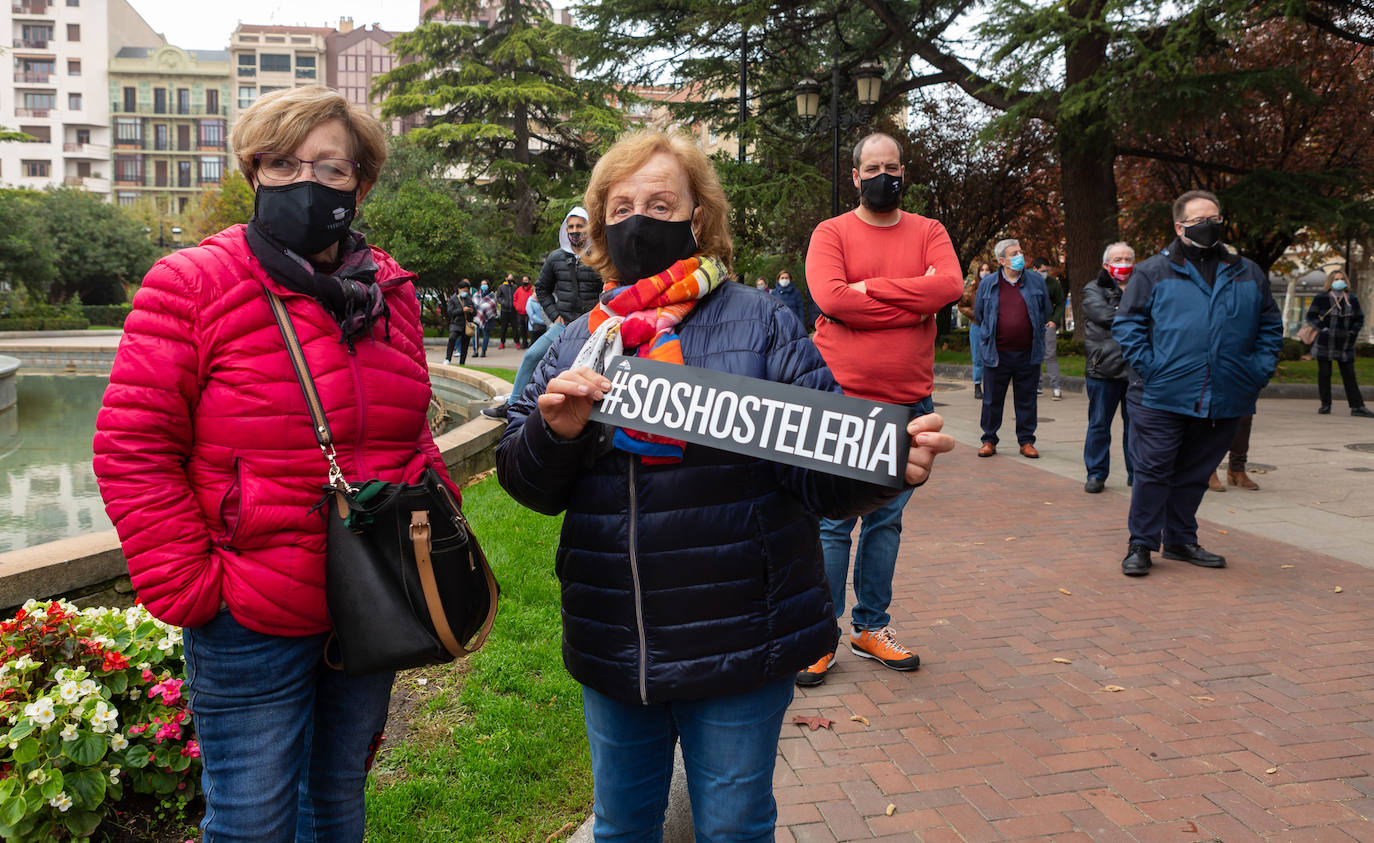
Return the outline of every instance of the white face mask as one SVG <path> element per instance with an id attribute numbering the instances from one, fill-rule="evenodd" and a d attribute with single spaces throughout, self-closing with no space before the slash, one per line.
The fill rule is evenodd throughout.
<path id="1" fill-rule="evenodd" d="M 783 278 L 779 278 L 777 283 L 781 286 L 787 286 L 791 284 L 791 279 L 785 277 Z"/>

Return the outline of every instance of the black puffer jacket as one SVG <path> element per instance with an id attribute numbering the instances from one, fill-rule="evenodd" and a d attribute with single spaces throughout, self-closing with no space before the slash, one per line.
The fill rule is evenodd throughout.
<path id="1" fill-rule="evenodd" d="M 547 353 L 519 401 L 509 408 L 509 424 L 496 450 L 501 486 L 527 507 L 550 514 L 566 511 L 555 566 L 561 584 L 564 662 L 574 678 L 601 693 L 634 704 L 740 693 L 792 674 L 835 648 L 837 632 L 819 539 L 818 516 L 849 517 L 875 509 L 897 492 L 859 482 L 688 443 L 682 463 L 651 466 L 609 445 L 609 429 L 593 423 L 575 440 L 559 440 L 542 420 L 535 402 L 551 378 L 568 368 L 589 335 L 585 317 L 570 325 Z M 780 302 L 752 288 L 726 282 L 704 299 L 678 328 L 685 364 L 836 392 L 840 391 L 816 348 Z"/>
<path id="2" fill-rule="evenodd" d="M 604 284 L 598 273 L 584 262 L 573 252 L 561 248 L 549 253 L 545 260 L 535 285 L 536 296 L 551 322 L 560 317 L 569 323 L 589 311 L 596 305 Z"/>
<path id="3" fill-rule="evenodd" d="M 1086 285 L 1082 293 L 1082 308 L 1085 321 L 1085 351 L 1087 356 L 1085 370 L 1086 377 L 1110 380 L 1123 380 L 1128 377 L 1127 368 L 1119 345 L 1112 335 L 1112 324 L 1123 295 L 1122 290 L 1104 268 L 1093 282 Z"/>

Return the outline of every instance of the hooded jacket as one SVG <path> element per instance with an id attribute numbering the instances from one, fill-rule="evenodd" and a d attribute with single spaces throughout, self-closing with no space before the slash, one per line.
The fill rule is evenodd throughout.
<path id="1" fill-rule="evenodd" d="M 771 294 L 775 297 L 794 313 L 803 326 L 804 330 L 808 327 L 806 316 L 806 307 L 805 298 L 794 282 L 786 285 L 779 284 L 772 288 Z"/>
<path id="2" fill-rule="evenodd" d="M 1127 376 L 1127 368 L 1119 345 L 1112 335 L 1112 325 L 1123 295 L 1121 288 L 1104 268 L 1095 280 L 1085 286 L 1082 292 L 1082 307 L 1085 324 L 1085 344 L 1086 358 L 1085 373 L 1087 377 L 1108 380 L 1124 380 Z"/>
<path id="3" fill-rule="evenodd" d="M 818 516 L 853 517 L 892 499 L 895 490 L 688 443 L 681 463 L 651 466 L 609 445 L 610 430 L 593 422 L 575 440 L 558 439 L 542 419 L 536 401 L 550 379 L 569 367 L 588 337 L 587 320 L 581 317 L 563 332 L 540 363 L 523 397 L 509 408 L 509 423 L 497 448 L 497 474 L 503 487 L 523 505 L 547 514 L 566 512 L 554 567 L 561 584 L 564 661 L 573 678 L 612 698 L 644 704 L 745 692 L 794 673 L 835 649 L 837 630 L 820 546 Z M 816 348 L 779 302 L 755 289 L 727 282 L 702 299 L 678 328 L 685 364 L 835 392 L 840 391 Z"/>
<path id="4" fill-rule="evenodd" d="M 535 293 L 550 323 L 559 318 L 570 323 L 596 306 L 603 288 L 603 282 L 598 273 L 582 261 L 572 246 L 567 233 L 567 219 L 576 216 L 587 219 L 587 211 L 580 206 L 574 208 L 566 215 L 559 232 L 560 247 L 547 255 L 535 285 Z"/>
<path id="5" fill-rule="evenodd" d="M 265 292 L 270 289 L 284 299 L 335 438 L 338 462 L 349 480 L 416 481 L 429 466 L 447 480 L 448 473 L 429 431 L 426 415 L 431 395 L 413 278 L 380 249 L 372 249 L 390 316 L 350 348 L 340 341 L 339 325 L 314 298 L 287 290 L 269 277 L 248 246 L 240 224 L 160 260 L 147 274 L 126 322 L 96 425 L 94 469 L 108 512 L 118 532 L 137 595 L 153 615 L 171 624 L 194 627 L 210 622 L 223 602 L 241 625 L 270 635 L 301 636 L 329 631 L 324 588 L 325 522 L 314 508 L 329 474 L 301 389 Z"/>
<path id="6" fill-rule="evenodd" d="M 1113 333 L 1132 372 L 1132 394 L 1147 407 L 1199 418 L 1222 419 L 1254 414 L 1257 395 L 1274 372 L 1282 344 L 1282 322 L 1265 273 L 1253 262 L 1227 249 L 1218 266 L 1214 283 L 1209 287 L 1201 272 L 1185 257 L 1179 240 L 1158 254 L 1136 265 L 1113 324 Z"/>

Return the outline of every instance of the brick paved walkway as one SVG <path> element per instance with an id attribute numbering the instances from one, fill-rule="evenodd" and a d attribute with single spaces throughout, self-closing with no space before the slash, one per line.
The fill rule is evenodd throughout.
<path id="1" fill-rule="evenodd" d="M 910 500 L 894 589 L 893 628 L 924 660 L 915 674 L 899 674 L 843 651 L 825 686 L 798 693 L 791 713 L 833 718 L 833 731 L 785 724 L 776 781 L 780 813 L 778 841 L 906 840 L 1311 841 L 1374 840 L 1374 623 L 1374 570 L 1206 522 L 1199 536 L 1206 548 L 1225 554 L 1232 567 L 1217 571 L 1157 559 L 1152 575 L 1132 580 L 1119 574 L 1128 499 L 1122 494 L 1085 495 L 1079 481 L 1057 476 L 1016 455 L 979 459 L 965 444 L 939 462 L 934 482 Z"/>

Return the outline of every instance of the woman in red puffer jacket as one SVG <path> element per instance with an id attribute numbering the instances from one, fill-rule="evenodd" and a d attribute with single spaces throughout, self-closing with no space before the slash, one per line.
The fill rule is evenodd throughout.
<path id="1" fill-rule="evenodd" d="M 268 304 L 269 289 L 283 299 L 299 337 L 337 443 L 338 460 L 347 478 L 415 482 L 429 465 L 448 476 L 428 429 L 425 412 L 431 395 L 413 277 L 349 226 L 357 210 L 387 155 L 383 131 L 374 118 L 328 89 L 308 86 L 264 96 L 238 120 L 231 139 L 240 167 L 256 190 L 254 217 L 156 263 L 134 300 L 97 422 L 94 467 L 106 506 L 119 534 L 139 599 L 156 617 L 184 627 L 188 687 L 204 765 L 205 840 L 362 840 L 364 779 L 385 722 L 392 675 L 348 679 L 322 662 L 330 627 L 324 592 L 325 527 L 315 507 L 329 472 L 282 337 Z"/>

